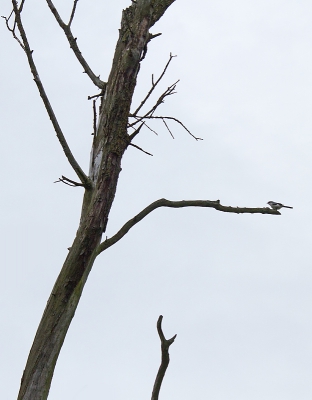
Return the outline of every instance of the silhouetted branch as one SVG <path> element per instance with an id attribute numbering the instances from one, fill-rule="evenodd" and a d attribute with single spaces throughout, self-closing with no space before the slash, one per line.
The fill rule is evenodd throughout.
<path id="1" fill-rule="evenodd" d="M 168 67 L 173 58 L 177 56 L 172 56 L 171 52 L 170 55 L 169 60 L 167 63 L 163 71 L 160 76 L 154 84 L 153 75 L 152 76 L 152 87 L 145 97 L 142 101 L 138 108 L 132 114 L 132 116 L 136 116 L 139 111 L 144 105 L 158 84 L 165 74 Z M 158 36 L 159 34 L 155 35 L 151 35 L 154 37 Z M 152 37 L 151 38 L 152 40 Z"/>
<path id="2" fill-rule="evenodd" d="M 139 133 L 144 124 L 144 122 L 142 122 L 140 126 L 130 135 L 129 134 L 130 141 Z"/>
<path id="3" fill-rule="evenodd" d="M 174 137 L 172 133 L 165 120 L 166 119 L 162 119 L 164 124 L 172 137 L 174 140 Z"/>
<path id="4" fill-rule="evenodd" d="M 130 133 L 129 137 L 131 141 L 140 131 L 143 125 L 145 126 L 151 131 L 158 136 L 158 133 L 147 125 L 145 121 L 142 121 L 140 126 L 131 134 Z M 130 127 L 134 129 L 134 127 L 132 126 Z"/>
<path id="5" fill-rule="evenodd" d="M 162 329 L 162 325 L 161 327 L 163 317 L 164 316 L 160 315 L 157 322 L 157 329 L 161 342 L 161 364 L 158 371 L 155 381 L 152 393 L 151 400 L 158 400 L 160 390 L 163 379 L 170 361 L 169 352 L 169 348 L 170 346 L 174 341 L 177 335 L 174 335 L 171 339 L 167 340 L 164 335 Z"/>
<path id="6" fill-rule="evenodd" d="M 151 116 L 147 116 L 141 117 L 137 116 L 137 118 L 146 119 L 160 119 L 164 122 L 165 119 L 170 120 L 172 120 L 176 122 L 182 126 L 196 141 L 200 140 L 204 140 L 202 138 L 194 136 L 186 126 L 178 119 L 174 117 L 166 116 L 157 116 L 149 115 Z"/>
<path id="7" fill-rule="evenodd" d="M 179 81 L 179 80 L 173 84 L 166 89 L 164 93 L 161 94 L 161 95 L 156 102 L 154 106 L 141 117 L 131 114 L 129 114 L 129 117 L 133 117 L 136 118 L 136 121 L 130 124 L 129 123 L 129 127 L 133 127 L 134 126 L 141 121 L 148 117 L 152 116 L 155 111 L 164 101 L 165 97 L 175 94 L 176 92 L 175 93 L 176 86 Z"/>
<path id="8" fill-rule="evenodd" d="M 17 41 L 24 51 L 25 51 L 25 48 L 21 40 L 17 37 L 15 32 L 16 24 L 16 18 L 14 21 L 12 29 L 9 24 L 9 22 L 11 18 L 14 13 L 14 9 L 13 9 L 10 14 L 9 17 L 1 16 L 5 21 L 7 29 L 12 33 L 13 38 Z M 24 3 L 23 1 L 20 8 L 21 8 Z"/>
<path id="9" fill-rule="evenodd" d="M 93 135 L 96 135 L 96 123 L 97 119 L 96 106 L 96 100 L 93 100 Z"/>
<path id="10" fill-rule="evenodd" d="M 154 155 L 144 150 L 140 147 L 132 143 L 129 143 L 129 145 L 134 147 L 138 149 L 148 155 L 152 156 Z"/>
<path id="11" fill-rule="evenodd" d="M 68 24 L 64 23 L 59 14 L 52 1 L 50 0 L 46 0 L 49 7 L 59 25 L 63 30 L 73 51 L 84 70 L 84 71 L 89 77 L 95 85 L 101 89 L 105 89 L 106 83 L 102 81 L 99 77 L 95 75 L 84 58 L 77 44 L 77 38 L 74 38 L 73 34 L 72 34 L 70 26 L 72 22 L 76 8 L 77 2 L 79 0 L 75 0 L 74 3 L 70 19 Z"/>
<path id="12" fill-rule="evenodd" d="M 17 4 L 17 0 L 12 0 L 13 7 L 13 11 L 15 15 L 15 21 L 13 29 L 9 29 L 12 33 L 14 38 L 16 39 L 15 30 L 15 22 L 17 26 L 22 40 L 22 45 L 18 39 L 17 39 L 22 47 L 26 54 L 31 71 L 43 102 L 50 118 L 59 141 L 68 160 L 70 164 L 75 171 L 82 183 L 85 188 L 91 188 L 91 182 L 85 174 L 74 157 L 70 149 L 53 110 L 44 88 L 39 76 L 36 66 L 34 62 L 32 54 L 33 52 L 30 48 L 28 40 L 22 23 L 21 16 L 21 12 Z M 8 26 L 8 18 L 6 21 Z"/>
<path id="13" fill-rule="evenodd" d="M 238 207 L 224 206 L 220 204 L 220 200 L 213 201 L 207 200 L 193 200 L 171 201 L 163 198 L 156 201 L 152 203 L 144 209 L 134 217 L 124 224 L 122 228 L 113 236 L 107 239 L 98 246 L 96 254 L 98 255 L 105 250 L 117 242 L 123 237 L 127 234 L 130 229 L 144 218 L 150 213 L 156 209 L 162 207 L 178 208 L 189 207 L 198 207 L 213 208 L 219 211 L 239 214 L 243 213 L 254 214 L 260 214 L 281 215 L 280 212 L 267 207 L 261 208 L 250 208 Z"/>
<path id="14" fill-rule="evenodd" d="M 81 186 L 85 186 L 83 184 L 79 183 L 68 178 L 64 176 L 63 176 L 53 183 L 56 183 L 61 182 L 73 187 Z"/>
<path id="15" fill-rule="evenodd" d="M 70 18 L 68 23 L 68 27 L 70 27 L 73 20 L 77 5 L 78 1 L 79 0 L 74 0 L 73 6 Z"/>

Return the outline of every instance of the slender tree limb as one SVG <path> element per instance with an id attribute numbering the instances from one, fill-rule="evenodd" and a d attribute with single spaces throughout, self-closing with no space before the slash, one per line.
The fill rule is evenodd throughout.
<path id="1" fill-rule="evenodd" d="M 15 21 L 17 25 L 18 29 L 20 33 L 23 45 L 22 46 L 26 54 L 32 75 L 36 84 L 48 114 L 52 123 L 58 139 L 69 162 L 72 167 L 81 181 L 84 187 L 88 189 L 91 188 L 91 182 L 87 176 L 83 171 L 74 157 L 70 149 L 53 110 L 44 88 L 39 76 L 36 66 L 34 62 L 32 54 L 33 52 L 30 48 L 28 40 L 22 23 L 20 10 L 18 9 L 17 0 L 12 0 L 14 15 L 15 13 Z"/>
<path id="2" fill-rule="evenodd" d="M 49 7 L 60 27 L 62 28 L 73 51 L 84 70 L 84 71 L 89 77 L 95 85 L 101 89 L 105 89 L 106 85 L 106 82 L 104 82 L 97 76 L 93 72 L 89 66 L 87 62 L 83 56 L 77 44 L 77 38 L 74 37 L 71 31 L 71 24 L 75 13 L 76 7 L 78 0 L 75 0 L 74 3 L 70 19 L 68 24 L 65 24 L 51 0 L 46 0 Z"/>
<path id="3" fill-rule="evenodd" d="M 280 212 L 267 207 L 261 208 L 251 208 L 239 207 L 225 206 L 220 204 L 220 200 L 213 201 L 207 200 L 192 200 L 172 201 L 162 198 L 152 203 L 131 219 L 123 225 L 123 227 L 114 235 L 110 238 L 108 238 L 98 246 L 96 254 L 98 255 L 105 250 L 117 242 L 127 234 L 130 229 L 144 218 L 153 211 L 158 208 L 163 207 L 177 208 L 190 207 L 202 207 L 213 208 L 219 211 L 240 214 L 244 213 L 253 214 L 260 214 L 281 215 Z"/>
<path id="4" fill-rule="evenodd" d="M 174 91 L 176 90 L 176 86 L 179 81 L 179 80 L 173 84 L 166 89 L 161 95 L 156 102 L 154 106 L 141 117 L 137 117 L 137 116 L 133 114 L 129 114 L 129 117 L 133 117 L 136 118 L 136 121 L 130 124 L 129 123 L 129 127 L 132 127 L 146 118 L 151 117 L 158 107 L 162 104 L 163 104 L 166 97 L 177 93 Z"/>
<path id="5" fill-rule="evenodd" d="M 130 141 L 133 140 L 133 139 L 140 131 L 144 124 L 144 122 L 142 122 L 138 128 L 130 135 L 129 136 Z"/>
<path id="6" fill-rule="evenodd" d="M 94 98 L 97 98 L 103 96 L 103 95 L 102 91 L 101 93 L 95 95 L 89 96 L 88 95 L 87 99 L 90 100 Z"/>
<path id="7" fill-rule="evenodd" d="M 192 134 L 190 130 L 178 119 L 174 117 L 166 116 L 156 116 L 151 115 L 142 117 L 137 116 L 137 118 L 152 119 L 160 119 L 164 122 L 165 119 L 170 120 L 172 120 L 176 122 L 182 126 L 196 141 L 200 140 L 204 140 L 203 139 Z"/>
<path id="8" fill-rule="evenodd" d="M 141 127 L 144 125 L 145 126 L 152 132 L 156 135 L 158 136 L 158 133 L 154 130 L 148 125 L 147 125 L 145 121 L 142 121 L 142 123 L 133 133 L 129 135 L 130 140 L 131 140 L 138 134 L 141 129 Z M 130 127 L 134 129 L 134 127 L 132 126 Z"/>
<path id="9" fill-rule="evenodd" d="M 162 325 L 161 327 L 163 317 L 164 316 L 160 315 L 157 322 L 157 329 L 161 342 L 161 364 L 158 371 L 155 381 L 152 393 L 151 400 L 158 400 L 160 390 L 163 379 L 170 361 L 169 352 L 169 348 L 170 346 L 174 341 L 177 335 L 175 335 L 170 339 L 167 340 L 164 335 L 162 329 Z"/>
<path id="10" fill-rule="evenodd" d="M 72 23 L 76 9 L 78 1 L 79 0 L 74 0 L 73 6 L 70 18 L 68 23 L 68 27 L 70 27 Z"/>
<path id="11" fill-rule="evenodd" d="M 161 80 L 165 74 L 168 67 L 174 57 L 177 57 L 172 55 L 170 52 L 170 56 L 168 61 L 163 71 L 160 76 L 154 84 L 153 75 L 152 78 L 152 86 L 151 88 L 136 110 L 132 113 L 132 116 L 136 116 L 138 112 L 139 112 L 153 92 L 157 85 Z M 159 35 L 159 34 L 152 36 L 155 37 Z"/>
<path id="12" fill-rule="evenodd" d="M 140 147 L 132 143 L 129 144 L 129 145 L 134 147 L 146 154 L 152 156 L 154 155 L 144 150 Z"/>
<path id="13" fill-rule="evenodd" d="M 11 18 L 14 13 L 14 9 L 13 8 L 9 16 L 8 17 L 2 16 L 1 16 L 5 21 L 7 29 L 11 32 L 13 37 L 19 44 L 24 51 L 25 51 L 25 48 L 22 42 L 18 36 L 17 36 L 15 32 L 16 26 L 16 18 L 14 21 L 12 29 L 9 24 L 9 22 Z M 21 8 L 24 3 L 22 3 L 20 7 L 21 10 Z"/>
<path id="14" fill-rule="evenodd" d="M 70 186 L 75 187 L 80 186 L 84 186 L 83 184 L 79 183 L 68 178 L 62 175 L 62 177 L 58 179 L 58 180 L 53 183 L 56 183 L 61 182 Z"/>
<path id="15" fill-rule="evenodd" d="M 169 132 L 172 138 L 174 139 L 174 137 L 172 133 L 165 120 L 166 119 L 162 119 L 163 122 L 165 126 Z"/>
<path id="16" fill-rule="evenodd" d="M 97 120 L 96 105 L 96 100 L 97 99 L 93 100 L 93 133 L 91 134 L 96 135 L 96 124 Z"/>

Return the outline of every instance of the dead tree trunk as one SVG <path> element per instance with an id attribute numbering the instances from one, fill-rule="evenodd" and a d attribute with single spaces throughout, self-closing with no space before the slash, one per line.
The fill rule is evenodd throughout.
<path id="1" fill-rule="evenodd" d="M 147 43 L 159 34 L 153 35 L 148 31 L 161 17 L 167 9 L 175 0 L 132 0 L 132 5 L 123 11 L 121 27 L 110 74 L 107 83 L 103 82 L 94 74 L 79 50 L 76 40 L 71 31 L 71 26 L 78 0 L 74 0 L 72 12 L 68 24 L 63 22 L 51 0 L 46 0 L 59 25 L 64 31 L 72 49 L 88 76 L 101 91 L 102 101 L 98 124 L 95 130 L 92 148 L 89 175 L 85 174 L 75 159 L 68 145 L 46 94 L 35 65 L 31 49 L 22 23 L 21 16 L 25 1 L 21 1 L 19 6 L 16 0 L 12 0 L 13 11 L 5 21 L 9 30 L 25 52 L 35 81 L 62 148 L 69 162 L 82 183 L 75 182 L 65 177 L 59 180 L 77 187 L 82 185 L 85 189 L 80 222 L 76 236 L 49 298 L 32 346 L 22 378 L 18 400 L 43 400 L 47 399 L 56 363 L 69 326 L 77 308 L 83 289 L 96 257 L 102 252 L 118 241 L 136 224 L 151 212 L 160 207 L 182 208 L 187 207 L 209 207 L 223 212 L 238 213 L 255 213 L 280 215 L 279 210 L 266 208 L 247 208 L 223 206 L 220 201 L 200 200 L 172 201 L 160 199 L 152 203 L 131 219 L 113 236 L 101 243 L 102 236 L 106 229 L 108 218 L 114 198 L 121 167 L 121 158 L 129 145 L 142 149 L 131 142 L 148 119 L 161 119 L 171 134 L 171 132 L 165 120 L 173 120 L 183 126 L 194 138 L 198 140 L 178 119 L 171 117 L 155 116 L 154 112 L 166 97 L 174 93 L 177 82 L 167 88 L 150 110 L 140 116 L 138 114 L 163 76 L 173 56 L 171 56 L 163 72 L 157 81 L 152 81 L 152 87 L 137 109 L 131 115 L 130 108 L 140 64 L 147 52 Z M 166 341 L 162 333 L 160 319 L 158 328 L 162 342 L 163 359 L 153 392 L 153 398 L 158 398 L 160 386 L 169 361 L 168 349 L 174 338 Z M 15 16 L 14 24 L 10 27 L 10 17 Z M 131 134 L 127 133 L 129 128 L 135 129 Z M 135 121 L 130 124 L 129 118 Z M 18 28 L 19 36 L 15 33 Z"/>
<path id="2" fill-rule="evenodd" d="M 119 38 L 116 48 L 111 71 L 106 87 L 97 131 L 93 143 L 89 175 L 91 183 L 86 189 L 82 210 L 80 225 L 71 248 L 58 277 L 48 301 L 31 349 L 21 382 L 21 388 L 18 396 L 18 400 L 42 400 L 47 399 L 56 362 L 70 324 L 78 304 L 83 288 L 96 257 L 96 250 L 105 231 L 108 217 L 116 191 L 117 183 L 121 168 L 121 159 L 130 141 L 127 129 L 130 107 L 142 56 L 146 50 L 147 43 L 150 39 L 149 29 L 175 0 L 159 0 L 153 1 L 139 0 L 131 6 L 123 11 Z"/>

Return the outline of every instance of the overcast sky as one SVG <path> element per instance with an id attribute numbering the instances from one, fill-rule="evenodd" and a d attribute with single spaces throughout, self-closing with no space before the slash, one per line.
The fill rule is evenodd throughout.
<path id="1" fill-rule="evenodd" d="M 178 79 L 177 94 L 168 98 L 157 114 L 178 117 L 194 134 L 205 139 L 197 142 L 175 123 L 169 123 L 175 140 L 160 123 L 153 125 L 159 136 L 146 129 L 135 139 L 135 143 L 154 155 L 149 157 L 131 146 L 125 154 L 115 201 L 106 234 L 110 237 L 129 219 L 150 203 L 163 196 L 171 200 L 194 199 L 220 200 L 223 205 L 254 207 L 265 206 L 270 199 L 295 207 L 282 211 L 282 216 L 225 214 L 211 209 L 158 209 L 133 228 L 122 240 L 98 258 L 91 273 L 56 367 L 49 400 L 122 399 L 146 400 L 150 397 L 160 358 L 160 345 L 156 329 L 157 318 L 162 313 L 164 334 L 169 338 L 177 333 L 177 339 L 170 349 L 171 361 L 159 399 L 268 400 L 310 400 L 312 395 L 311 251 L 312 83 L 312 1 L 252 0 L 195 1 L 177 0 L 150 32 L 163 34 L 151 42 L 141 69 L 132 109 L 138 105 L 150 87 L 152 74 L 159 76 L 171 53 L 176 55 L 156 95 Z M 0 349 L 0 399 L 16 399 L 22 373 L 30 347 L 48 297 L 78 227 L 83 190 L 54 182 L 62 175 L 76 179 L 60 147 L 33 80 L 23 51 L 10 35 L 3 21 L 0 26 L 1 78 L 0 158 L 2 177 L 0 252 L 2 256 Z M 27 0 L 23 14 L 24 23 L 39 72 L 62 128 L 78 161 L 87 171 L 92 137 L 92 104 L 86 97 L 98 92 L 75 59 L 62 32 L 44 1 Z M 95 73 L 107 79 L 118 34 L 122 9 L 130 5 L 130 0 L 94 1 L 80 0 L 72 28 L 83 53 Z M 64 20 L 68 19 L 73 1 L 57 0 L 56 4 Z M 10 0 L 1 0 L 0 15 L 9 15 L 11 8 Z"/>

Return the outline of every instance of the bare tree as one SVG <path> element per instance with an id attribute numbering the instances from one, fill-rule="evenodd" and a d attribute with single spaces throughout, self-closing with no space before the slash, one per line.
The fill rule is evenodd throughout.
<path id="1" fill-rule="evenodd" d="M 169 119 L 182 126 L 194 140 L 202 140 L 195 135 L 175 116 L 154 115 L 156 111 L 166 98 L 175 93 L 177 81 L 168 87 L 151 107 L 147 108 L 147 102 L 164 75 L 173 57 L 172 54 L 158 79 L 153 78 L 151 87 L 136 109 L 130 113 L 131 103 L 141 63 L 146 56 L 148 43 L 160 34 L 153 34 L 149 31 L 175 0 L 132 0 L 132 4 L 122 12 L 121 26 L 110 73 L 106 82 L 102 81 L 92 70 L 80 50 L 71 29 L 78 1 L 74 0 L 68 23 L 64 22 L 51 0 L 46 1 L 58 24 L 65 34 L 70 46 L 84 70 L 94 84 L 100 91 L 98 95 L 89 97 L 93 102 L 94 119 L 93 123 L 94 131 L 89 172 L 84 172 L 76 160 L 68 144 L 46 93 L 35 63 L 32 50 L 22 22 L 22 13 L 26 0 L 19 2 L 12 0 L 13 9 L 9 17 L 4 17 L 7 27 L 25 52 L 33 77 L 64 153 L 77 176 L 78 181 L 62 176 L 59 181 L 71 186 L 80 186 L 84 188 L 84 194 L 78 230 L 49 298 L 30 351 L 26 366 L 22 378 L 18 400 L 40 400 L 47 399 L 55 366 L 63 343 L 89 274 L 97 256 L 122 238 L 132 227 L 157 208 L 164 207 L 178 208 L 185 207 L 204 207 L 231 213 L 256 213 L 280 215 L 278 211 L 267 208 L 249 208 L 225 206 L 218 200 L 188 200 L 172 201 L 165 199 L 156 200 L 123 225 L 115 235 L 102 241 L 103 234 L 106 230 L 109 215 L 114 198 L 121 168 L 122 157 L 129 146 L 133 146 L 146 153 L 151 154 L 132 142 L 145 126 L 151 130 L 150 122 L 155 119 L 161 120 L 172 136 L 168 123 Z M 152 399 L 157 399 L 164 374 L 169 362 L 168 348 L 173 343 L 175 336 L 169 340 L 165 339 L 161 327 L 162 316 L 156 324 L 162 345 L 162 362 L 155 382 Z M 101 98 L 101 105 L 97 111 L 96 98 Z"/>

